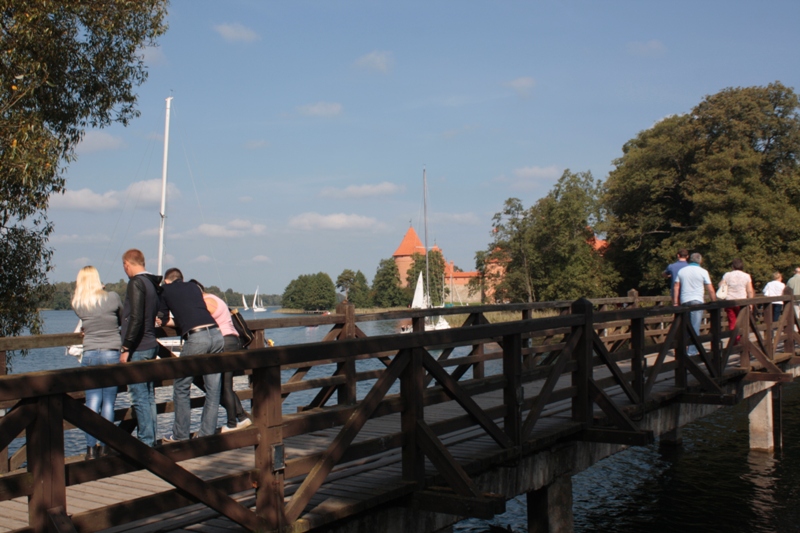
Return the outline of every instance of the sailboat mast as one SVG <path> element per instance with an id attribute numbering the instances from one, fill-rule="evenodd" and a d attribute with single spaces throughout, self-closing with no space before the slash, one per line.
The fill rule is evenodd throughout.
<path id="1" fill-rule="evenodd" d="M 165 122 L 164 147 L 162 169 L 162 185 L 161 196 L 160 219 L 158 258 L 158 266 L 157 275 L 161 275 L 163 271 L 164 245 L 166 213 L 166 198 L 167 178 L 168 156 L 169 135 L 170 113 L 170 109 L 172 97 L 166 98 L 166 117 Z"/>
<path id="2" fill-rule="evenodd" d="M 427 211 L 427 190 L 426 169 L 423 167 L 423 190 L 424 224 L 424 235 L 425 257 L 425 265 L 426 271 L 425 282 L 425 291 L 428 303 L 428 307 L 432 306 L 430 295 L 430 285 L 429 262 L 428 254 L 429 250 L 428 245 L 428 234 Z"/>

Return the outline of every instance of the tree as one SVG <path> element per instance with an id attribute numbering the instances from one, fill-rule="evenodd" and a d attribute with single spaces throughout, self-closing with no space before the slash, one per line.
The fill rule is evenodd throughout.
<path id="1" fill-rule="evenodd" d="M 300 309 L 308 311 L 314 310 L 329 309 L 333 308 L 336 304 L 336 294 L 334 285 L 329 275 L 325 273 L 321 272 L 316 274 L 302 275 L 291 281 L 284 291 L 282 298 L 282 305 L 287 308 L 292 309 Z"/>
<path id="2" fill-rule="evenodd" d="M 372 299 L 375 306 L 386 308 L 404 306 L 407 304 L 407 300 L 400 285 L 400 277 L 398 268 L 394 260 L 390 258 L 381 260 L 377 269 L 376 274 L 373 280 L 372 293 Z"/>
<path id="3" fill-rule="evenodd" d="M 359 269 L 355 274 L 354 279 L 349 291 L 348 300 L 357 308 L 367 308 L 372 306 L 369 286 L 366 278 L 362 272 Z"/>
<path id="4" fill-rule="evenodd" d="M 628 141 L 607 180 L 604 203 L 610 215 L 605 226 L 610 244 L 608 257 L 622 272 L 625 287 L 639 287 L 646 293 L 661 293 L 668 290 L 661 273 L 680 247 L 701 252 L 713 279 L 718 279 L 736 257 L 742 258 L 757 287 L 768 281 L 773 270 L 790 271 L 800 255 L 800 175 L 797 164 L 800 151 L 800 117 L 798 113 L 798 99 L 793 90 L 777 82 L 764 87 L 729 88 L 707 97 L 688 114 L 667 118 Z"/>
<path id="5" fill-rule="evenodd" d="M 340 289 L 345 295 L 345 299 L 349 299 L 349 293 L 352 286 L 354 282 L 356 273 L 349 269 L 345 269 L 338 277 L 336 283 L 336 288 Z"/>
<path id="6" fill-rule="evenodd" d="M 479 257 L 485 272 L 487 261 L 497 261 L 505 265 L 502 281 L 495 286 L 496 300 L 523 301 L 537 298 L 543 301 L 612 296 L 620 277 L 603 258 L 593 227 L 602 221 L 603 215 L 599 202 L 601 187 L 589 172 L 575 173 L 566 170 L 552 190 L 526 211 L 518 199 L 512 198 L 506 202 L 504 211 L 495 215 L 493 231 L 495 238 L 487 252 Z"/>
<path id="7" fill-rule="evenodd" d="M 428 290 L 431 301 L 431 305 L 443 305 L 446 295 L 446 290 L 444 282 L 445 264 L 444 257 L 440 250 L 435 248 L 428 252 L 428 261 L 426 269 L 426 262 L 425 255 L 420 253 L 415 253 L 411 256 L 413 262 L 407 273 L 407 285 L 413 293 L 419 278 L 421 272 L 423 276 L 423 281 Z"/>
<path id="8" fill-rule="evenodd" d="M 64 191 L 65 183 L 63 175 L 67 163 L 74 159 L 74 149 L 88 127 L 103 127 L 115 122 L 126 124 L 137 115 L 135 90 L 147 77 L 140 49 L 151 44 L 165 31 L 166 0 L 142 0 L 137 2 L 82 0 L 4 0 L 0 12 L 0 80 L 0 193 L 0 336 L 16 335 L 26 327 L 34 334 L 42 330 L 36 306 L 47 295 L 46 278 L 52 254 L 46 243 L 53 228 L 46 215 L 50 195 Z"/>

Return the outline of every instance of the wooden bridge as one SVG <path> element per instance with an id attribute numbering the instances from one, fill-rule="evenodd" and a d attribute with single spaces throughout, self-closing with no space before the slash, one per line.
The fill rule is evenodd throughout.
<path id="1" fill-rule="evenodd" d="M 504 511 L 505 501 L 523 493 L 528 495 L 529 531 L 571 531 L 571 475 L 630 445 L 677 438 L 680 427 L 721 407 L 748 400 L 751 408 L 751 446 L 768 450 L 780 444 L 780 385 L 800 373 L 792 295 L 696 306 L 707 314 L 700 337 L 689 326 L 688 308 L 666 306 L 664 298 L 638 298 L 634 293 L 625 298 L 443 309 L 434 310 L 441 315 L 467 315 L 460 328 L 424 332 L 425 310 L 355 315 L 352 306 L 341 304 L 333 315 L 256 320 L 250 325 L 260 333 L 256 345 L 264 346 L 263 329 L 329 324 L 332 328 L 322 342 L 176 359 L 166 350 L 158 361 L 0 376 L 0 449 L 0 532 L 91 531 L 349 531 L 428 532 L 444 530 L 465 516 L 489 518 Z M 253 425 L 243 430 L 149 448 L 130 435 L 135 428 L 132 409 L 117 410 L 115 425 L 83 406 L 84 389 L 151 381 L 163 388 L 179 377 L 228 371 L 249 373 L 252 386 L 237 392 L 242 399 L 251 399 Z M 89 431 L 116 453 L 90 461 L 64 455 L 65 430 Z M 0 364 L 8 350 L 61 346 L 80 342 L 75 334 L 0 339 Z M 406 317 L 413 321 L 413 334 L 366 337 L 359 323 Z M 779 300 L 787 304 L 778 323 L 750 309 Z M 721 310 L 730 305 L 742 305 L 735 331 L 728 331 Z M 317 394 L 293 413 L 283 407 L 288 398 L 303 391 Z M 498 310 L 518 312 L 519 320 L 489 324 L 485 314 Z M 171 417 L 172 403 L 158 404 L 159 417 Z M 18 437 L 24 444 L 9 455 L 9 445 Z M 687 356 L 687 344 L 699 348 L 697 356 Z M 193 407 L 200 408 L 203 398 L 193 398 Z"/>

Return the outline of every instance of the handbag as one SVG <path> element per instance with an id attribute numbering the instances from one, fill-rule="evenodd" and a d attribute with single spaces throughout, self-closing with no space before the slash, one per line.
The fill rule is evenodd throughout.
<path id="1" fill-rule="evenodd" d="M 727 282 L 723 279 L 720 283 L 720 284 L 716 292 L 716 295 L 717 299 L 721 299 L 723 300 L 727 298 L 728 291 L 728 287 Z"/>
<path id="2" fill-rule="evenodd" d="M 65 355 L 74 356 L 81 364 L 84 349 L 83 344 L 77 345 L 71 345 L 67 346 L 65 351 Z M 82 320 L 79 321 L 73 333 L 81 333 L 82 327 Z"/>
<path id="3" fill-rule="evenodd" d="M 247 348 L 252 343 L 255 338 L 255 333 L 248 327 L 246 322 L 242 316 L 238 311 L 238 309 L 229 309 L 233 325 L 236 330 L 243 348 Z"/>

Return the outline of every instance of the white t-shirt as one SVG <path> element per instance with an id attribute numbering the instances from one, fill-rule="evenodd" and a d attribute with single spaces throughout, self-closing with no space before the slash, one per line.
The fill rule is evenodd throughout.
<path id="1" fill-rule="evenodd" d="M 762 293 L 766 296 L 778 296 L 782 295 L 785 285 L 782 281 L 774 280 L 765 285 Z M 780 305 L 784 302 L 773 302 L 773 305 Z"/>
<path id="2" fill-rule="evenodd" d="M 728 287 L 728 290 L 726 299 L 728 300 L 747 299 L 747 288 L 751 281 L 751 276 L 743 271 L 738 270 L 734 270 L 724 274 L 722 280 L 726 282 Z"/>

